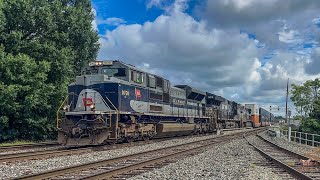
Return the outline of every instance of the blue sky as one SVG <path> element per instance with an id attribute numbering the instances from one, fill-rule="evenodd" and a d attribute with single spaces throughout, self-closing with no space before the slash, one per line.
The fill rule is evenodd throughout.
<path id="1" fill-rule="evenodd" d="M 156 7 L 148 7 L 149 0 L 92 0 L 92 4 L 97 13 L 97 18 L 102 19 L 106 19 L 111 17 L 115 17 L 123 19 L 126 21 L 126 24 L 134 24 L 136 23 L 141 24 L 147 21 L 153 21 L 160 15 L 164 13 L 163 9 Z M 202 2 L 195 0 L 190 0 L 188 3 L 188 9 L 186 9 L 186 13 L 193 14 L 193 9 Z M 116 28 L 115 26 L 103 24 L 98 26 L 99 34 L 104 34 L 106 30 L 112 30 Z M 163 4 L 172 4 L 175 0 L 168 0 Z"/>
<path id="2" fill-rule="evenodd" d="M 92 0 L 92 4 L 96 14 L 96 20 L 95 25 L 99 32 L 101 47 L 98 59 L 118 59 L 165 77 L 175 84 L 191 84 L 200 89 L 215 93 L 239 102 L 254 102 L 268 107 L 270 105 L 283 106 L 286 79 L 290 78 L 291 83 L 301 83 L 307 80 L 319 77 L 320 69 L 320 51 L 319 47 L 320 33 L 320 1 L 314 0 L 301 1 L 297 0 L 264 0 L 258 1 L 250 0 L 109 0 Z"/>
<path id="3" fill-rule="evenodd" d="M 126 21 L 126 24 L 134 24 L 136 23 L 141 24 L 147 21 L 152 21 L 164 12 L 162 10 L 158 8 L 149 8 L 149 10 L 146 6 L 148 1 L 142 0 L 92 0 L 92 4 L 97 13 L 97 18 L 101 19 L 105 19 L 113 17 L 115 17 L 123 19 Z M 107 29 L 112 30 L 117 27 L 115 26 L 104 24 L 98 26 L 99 32 L 99 34 L 104 34 Z"/>

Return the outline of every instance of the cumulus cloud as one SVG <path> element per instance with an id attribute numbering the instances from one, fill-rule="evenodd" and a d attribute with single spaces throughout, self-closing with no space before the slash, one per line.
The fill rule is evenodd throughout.
<path id="1" fill-rule="evenodd" d="M 310 62 L 308 62 L 308 63 L 305 67 L 305 71 L 307 74 L 314 75 L 319 75 L 320 73 L 320 48 L 318 47 L 319 48 L 315 48 L 311 56 Z"/>
<path id="2" fill-rule="evenodd" d="M 96 31 L 98 31 L 98 27 L 96 19 L 97 14 L 95 9 L 93 8 L 92 7 L 92 12 L 95 18 L 92 22 L 92 28 Z"/>
<path id="3" fill-rule="evenodd" d="M 149 0 L 147 3 L 146 7 L 149 9 L 153 7 L 157 7 L 163 9 L 167 9 L 172 4 L 173 0 Z"/>
<path id="4" fill-rule="evenodd" d="M 246 26 L 259 23 L 264 23 L 270 20 L 282 19 L 297 13 L 305 12 L 309 10 L 315 10 L 320 7 L 318 0 L 308 0 L 304 1 L 298 0 L 258 0 L 260 1 L 252 0 L 208 0 L 203 2 L 206 4 L 198 7 L 204 12 L 200 13 L 209 20 L 216 25 L 221 26 Z"/>
<path id="5" fill-rule="evenodd" d="M 97 20 L 96 21 L 97 24 L 104 24 L 112 26 L 118 26 L 126 23 L 126 21 L 124 19 L 115 17 L 112 17 L 108 18 L 104 20 L 99 19 Z"/>
<path id="6" fill-rule="evenodd" d="M 208 29 L 207 24 L 203 21 L 198 21 L 183 12 L 184 6 L 183 1 L 177 1 L 173 6 L 170 15 L 162 15 L 152 22 L 147 22 L 142 25 L 138 24 L 120 26 L 115 30 L 107 32 L 102 43 L 100 58 L 123 59 L 138 66 L 147 63 L 153 69 L 165 69 L 167 78 L 173 80 L 177 79 L 176 83 L 193 83 L 199 81 L 202 87 L 206 87 L 209 92 L 223 87 L 234 86 L 238 86 L 249 81 L 259 81 L 259 76 L 255 70 L 262 64 L 258 61 L 259 51 L 256 44 L 257 42 L 238 32 L 228 33 L 216 28 Z"/>
<path id="7" fill-rule="evenodd" d="M 256 35 L 256 37 L 261 42 L 267 44 L 268 47 L 277 49 L 282 48 L 282 49 L 286 48 L 288 43 L 297 43 L 297 41 L 308 39 L 308 32 L 315 31 L 316 26 L 312 27 L 310 24 L 311 19 L 318 15 L 320 4 L 318 0 L 308 0 L 304 1 L 296 0 L 261 0 L 257 1 L 251 0 L 206 0 L 195 9 L 194 12 L 198 17 L 207 21 L 210 26 L 215 27 L 219 27 L 225 29 L 241 29 Z M 284 32 L 282 27 L 286 27 Z"/>
<path id="8" fill-rule="evenodd" d="M 137 66 L 152 73 L 161 75 L 175 84 L 188 84 L 203 90 L 215 93 L 239 102 L 251 102 L 267 105 L 283 105 L 287 79 L 290 78 L 290 83 L 300 83 L 306 80 L 315 78 L 320 72 L 316 67 L 320 67 L 320 49 L 313 50 L 311 47 L 312 55 L 308 56 L 307 50 L 293 48 L 310 41 L 307 36 L 312 28 L 304 29 L 308 23 L 316 24 L 316 19 L 314 15 L 314 9 L 320 7 L 318 1 L 278 0 L 259 1 L 249 0 L 238 1 L 234 0 L 209 0 L 195 9 L 204 11 L 198 18 L 184 12 L 188 7 L 188 1 L 180 0 L 173 1 L 165 0 L 150 0 L 146 8 L 157 7 L 165 9 L 165 13 L 159 16 L 153 21 L 148 21 L 142 24 L 126 24 L 124 20 L 113 31 L 108 30 L 105 35 L 101 36 L 100 42 L 102 46 L 99 55 L 99 59 L 118 59 Z M 251 38 L 244 32 L 253 33 L 256 38 Z M 294 17 L 298 22 L 295 26 L 290 19 Z M 262 59 L 266 54 L 271 54 L 267 61 Z M 318 43 L 313 38 L 312 46 Z M 305 16 L 309 16 L 309 22 L 305 20 Z M 301 26 L 297 25 L 301 22 Z"/>
<path id="9" fill-rule="evenodd" d="M 295 43 L 299 42 L 299 39 L 295 38 L 300 35 L 299 34 L 298 32 L 294 30 L 289 30 L 285 29 L 277 34 L 279 34 L 279 41 L 286 43 Z"/>

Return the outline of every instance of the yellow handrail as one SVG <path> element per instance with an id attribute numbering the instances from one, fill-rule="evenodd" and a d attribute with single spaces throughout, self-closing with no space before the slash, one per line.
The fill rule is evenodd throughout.
<path id="1" fill-rule="evenodd" d="M 59 107 L 59 108 L 56 113 L 56 127 L 59 128 L 59 112 L 62 107 L 65 103 L 69 96 L 69 93 L 64 100 Z"/>

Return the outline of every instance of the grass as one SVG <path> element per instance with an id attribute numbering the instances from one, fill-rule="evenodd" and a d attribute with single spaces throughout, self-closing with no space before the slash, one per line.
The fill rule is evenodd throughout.
<path id="1" fill-rule="evenodd" d="M 0 147 L 3 146 L 9 146 L 20 145 L 29 144 L 33 144 L 37 142 L 27 141 L 16 141 L 12 142 L 0 143 Z"/>

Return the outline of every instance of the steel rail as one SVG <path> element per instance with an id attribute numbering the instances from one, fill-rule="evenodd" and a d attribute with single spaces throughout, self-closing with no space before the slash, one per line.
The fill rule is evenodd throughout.
<path id="1" fill-rule="evenodd" d="M 168 147 L 153 150 L 124 156 L 111 159 L 97 161 L 80 165 L 63 168 L 57 169 L 52 170 L 36 174 L 29 175 L 16 178 L 17 179 L 31 180 L 38 179 L 44 179 L 56 177 L 60 178 L 69 173 L 75 173 L 83 170 L 87 170 L 97 168 L 102 166 L 115 164 L 124 161 L 128 159 L 135 159 L 139 158 L 144 157 L 148 154 L 160 155 L 160 157 L 152 157 L 152 159 L 147 160 L 143 162 L 136 163 L 129 166 L 127 168 L 123 167 L 117 171 L 115 169 L 113 175 L 120 173 L 127 172 L 131 170 L 135 167 L 139 167 L 148 164 L 163 160 L 164 159 L 173 158 L 171 157 L 176 156 L 180 153 L 184 153 L 191 152 L 192 147 L 191 148 L 181 149 L 182 147 L 194 146 L 198 146 L 199 150 L 218 143 L 223 143 L 240 137 L 245 132 L 238 132 L 233 134 L 225 135 L 214 137 L 209 139 L 196 141 Z M 171 150 L 178 152 L 174 154 L 166 155 L 169 157 L 164 157 L 164 155 L 158 152 L 164 152 L 168 153 Z M 261 131 L 261 128 L 259 129 L 250 130 L 251 133 L 256 133 L 257 131 Z M 97 176 L 105 176 L 100 173 L 97 174 Z M 91 178 L 90 176 L 85 178 Z M 111 174 L 107 175 L 108 176 Z M 98 177 L 93 177 L 96 178 Z"/>
<path id="2" fill-rule="evenodd" d="M 51 146 L 55 146 L 60 145 L 56 142 L 48 142 L 46 143 L 38 143 L 28 144 L 12 145 L 0 146 L 0 152 L 5 150 L 6 151 L 21 149 L 28 149 L 42 147 Z"/>
<path id="3" fill-rule="evenodd" d="M 92 180 L 99 179 L 106 179 L 110 178 L 119 174 L 125 173 L 133 170 L 142 168 L 146 166 L 151 165 L 158 163 L 160 163 L 163 161 L 167 160 L 185 155 L 185 154 L 196 153 L 196 152 L 212 146 L 218 144 L 222 143 L 226 143 L 228 139 L 224 139 L 219 141 L 214 142 L 198 147 L 187 149 L 181 151 L 177 151 L 173 153 L 166 155 L 154 158 L 137 163 L 122 167 L 118 168 L 105 172 L 103 172 L 89 176 L 80 179 Z"/>
<path id="4" fill-rule="evenodd" d="M 208 143 L 203 143 L 205 144 L 198 147 L 191 148 L 187 148 L 182 150 L 174 151 L 173 153 L 158 157 L 153 158 L 140 162 L 134 164 L 130 164 L 126 166 L 114 169 L 104 172 L 99 173 L 82 178 L 80 179 L 86 180 L 107 179 L 109 179 L 118 175 L 121 174 L 125 173 L 148 166 L 163 162 L 168 160 L 172 162 L 172 159 L 177 159 L 177 157 L 186 157 L 187 155 L 199 153 L 208 148 L 214 145 L 227 143 L 235 138 L 239 138 L 238 134 L 242 134 L 245 132 L 239 132 L 239 133 L 223 136 L 225 137 L 219 138 L 216 137 L 212 139 L 216 139 L 219 141 L 216 141 L 210 142 L 210 138 Z M 249 133 L 251 134 L 261 130 L 252 130 L 254 131 Z"/>
<path id="5" fill-rule="evenodd" d="M 255 145 L 254 143 L 249 141 L 249 140 L 244 136 L 248 143 L 269 160 L 273 162 L 280 167 L 295 177 L 299 179 L 308 180 L 312 180 L 313 178 L 306 174 L 304 173 L 309 171 L 300 172 L 296 167 L 303 167 L 305 170 L 308 169 L 308 166 L 296 165 L 294 165 L 295 167 L 292 167 L 288 165 L 280 159 L 276 158 L 274 154 L 272 156 L 269 151 L 264 149 L 260 146 L 259 145 Z M 264 138 L 259 135 L 257 135 L 260 139 L 272 148 L 274 148 L 271 150 L 276 150 L 276 152 L 280 153 L 282 152 L 288 155 L 290 155 L 289 160 L 295 159 L 294 160 L 296 161 L 293 162 L 298 163 L 297 160 L 308 160 L 309 158 L 300 154 L 291 151 L 287 149 L 283 148 L 272 142 Z M 318 165 L 317 168 L 319 168 L 319 171 L 320 171 L 320 167 Z M 320 172 L 316 172 L 317 173 L 319 173 L 319 178 L 320 176 Z"/>
<path id="6" fill-rule="evenodd" d="M 179 137 L 170 137 L 156 138 L 151 140 L 145 141 L 136 141 L 132 143 L 126 144 L 128 143 L 121 143 L 112 145 L 100 146 L 92 146 L 86 147 L 86 149 L 85 150 L 83 146 L 81 147 L 70 147 L 74 149 L 71 149 L 67 147 L 62 147 L 58 149 L 45 150 L 37 151 L 30 151 L 18 153 L 4 154 L 0 154 L 0 162 L 11 162 L 16 161 L 36 159 L 53 156 L 66 155 L 72 154 L 79 153 L 91 152 L 90 148 L 93 150 L 112 150 L 120 148 L 136 146 L 137 145 L 149 144 L 152 143 L 164 141 L 172 139 L 182 139 L 190 137 L 191 136 L 181 136 Z M 44 146 L 47 145 L 51 145 L 51 144 L 40 143 Z M 58 145 L 57 143 L 52 143 L 52 145 Z M 31 144 L 30 147 L 32 147 Z"/>
<path id="7" fill-rule="evenodd" d="M 4 154 L 0 156 L 0 162 L 10 162 L 24 160 L 37 159 L 50 156 L 57 155 L 65 155 L 79 153 L 83 153 L 92 151 L 92 148 L 79 148 L 77 149 L 64 149 L 66 150 L 60 149 L 51 150 L 37 151 L 32 151 L 20 153 Z"/>

